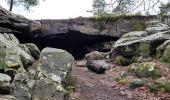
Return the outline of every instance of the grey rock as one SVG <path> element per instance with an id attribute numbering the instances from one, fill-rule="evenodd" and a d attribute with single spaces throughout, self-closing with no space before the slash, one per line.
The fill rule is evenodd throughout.
<path id="1" fill-rule="evenodd" d="M 47 47 L 42 50 L 40 56 L 40 61 L 38 66 L 38 70 L 36 79 L 38 79 L 35 83 L 35 87 L 34 85 L 32 100 L 67 100 L 68 95 L 67 94 L 65 89 L 64 88 L 65 85 L 67 81 L 67 78 L 70 74 L 72 67 L 74 63 L 74 59 L 72 55 L 66 51 L 64 50 L 52 48 Z"/>
<path id="2" fill-rule="evenodd" d="M 144 86 L 144 81 L 140 79 L 137 79 L 133 80 L 130 84 L 130 88 L 134 89 L 140 87 Z"/>
<path id="3" fill-rule="evenodd" d="M 5 74 L 0 73 L 0 93 L 5 94 L 9 94 L 11 91 L 10 80 L 11 82 L 11 77 Z"/>
<path id="4" fill-rule="evenodd" d="M 88 60 L 98 60 L 105 59 L 107 55 L 107 53 L 103 53 L 98 51 L 94 51 L 94 52 L 89 53 L 85 55 L 85 59 Z"/>
<path id="5" fill-rule="evenodd" d="M 88 68 L 93 71 L 97 73 L 98 74 L 106 73 L 105 72 L 105 70 L 110 68 L 111 64 L 108 63 L 103 60 L 88 60 L 86 64 L 87 68 Z"/>
<path id="6" fill-rule="evenodd" d="M 15 76 L 13 81 L 12 84 L 13 92 L 12 90 L 11 95 L 15 96 L 18 100 L 31 100 L 31 88 L 28 87 L 32 85 L 28 85 L 31 83 L 29 83 L 31 79 L 30 79 L 28 74 L 26 73 L 17 73 Z M 34 81 L 33 84 L 34 86 Z"/>
<path id="7" fill-rule="evenodd" d="M 165 32 L 161 32 L 147 36 L 146 37 L 132 36 L 128 38 L 123 38 L 123 37 L 121 38 L 117 41 L 116 42 L 113 49 L 116 50 L 117 53 L 122 55 L 123 56 L 127 57 L 138 56 L 149 56 L 151 54 L 151 50 L 150 52 L 151 49 L 153 53 L 154 52 L 156 51 L 156 47 L 157 47 L 165 41 L 169 39 L 170 39 L 170 32 L 168 31 L 163 31 Z"/>
<path id="8" fill-rule="evenodd" d="M 14 97 L 15 96 L 8 95 L 2 95 L 4 96 L 0 96 L 0 100 L 19 100 Z"/>

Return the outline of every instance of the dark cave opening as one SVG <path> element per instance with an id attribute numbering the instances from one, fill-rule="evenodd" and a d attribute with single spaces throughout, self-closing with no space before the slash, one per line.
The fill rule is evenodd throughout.
<path id="1" fill-rule="evenodd" d="M 20 35 L 16 35 L 16 36 L 20 41 L 22 43 L 31 43 L 29 42 L 36 44 L 39 48 L 41 50 L 46 47 L 52 47 L 66 50 L 72 54 L 75 58 L 76 59 L 81 59 L 83 58 L 85 54 L 89 53 L 89 49 L 88 51 L 87 48 L 93 48 L 93 46 L 99 43 L 113 41 L 115 41 L 119 38 L 115 37 L 106 36 L 98 35 L 91 35 L 85 34 L 77 31 L 73 31 L 71 30 L 66 33 L 56 34 L 54 34 L 44 35 L 36 37 L 37 38 L 27 35 L 29 36 L 24 35 L 26 36 Z M 102 50 L 102 48 L 101 46 L 101 51 L 107 52 L 109 50 Z"/>

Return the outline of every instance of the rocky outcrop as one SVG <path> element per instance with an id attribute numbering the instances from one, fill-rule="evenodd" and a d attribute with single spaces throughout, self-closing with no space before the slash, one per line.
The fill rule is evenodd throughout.
<path id="1" fill-rule="evenodd" d="M 1 70 L 0 77 L 0 83 L 1 81 L 0 88 L 0 99 L 17 100 L 68 100 L 69 96 L 69 95 L 66 89 L 67 85 L 67 81 L 70 76 L 71 70 L 74 63 L 74 58 L 71 54 L 64 50 L 52 48 L 46 48 L 42 50 L 41 54 L 40 55 L 40 51 L 36 45 L 31 43 L 21 44 L 20 43 L 16 37 L 12 34 L 2 33 L 4 34 L 0 34 L 0 72 Z"/>
<path id="2" fill-rule="evenodd" d="M 5 33 L 3 32 L 8 33 L 20 33 L 20 35 L 28 35 L 26 36 L 32 35 L 33 37 L 33 33 L 35 35 L 36 33 L 40 31 L 41 27 L 41 23 L 37 21 L 34 21 L 27 19 L 23 16 L 12 13 L 8 11 L 0 6 L 0 32 Z"/>
<path id="3" fill-rule="evenodd" d="M 119 38 L 124 34 L 131 31 L 138 30 L 143 30 L 145 27 L 145 22 L 148 20 L 153 19 L 156 17 L 154 16 L 127 16 L 121 17 L 123 16 L 103 18 L 98 17 L 86 18 L 80 18 L 61 20 L 39 20 L 35 21 L 27 19 L 22 16 L 14 14 L 0 7 L 0 31 L 9 33 L 10 32 L 15 33 L 15 36 L 19 39 L 21 43 L 29 43 L 31 42 L 37 45 L 41 50 L 46 47 L 51 47 L 58 48 L 66 50 L 72 54 L 76 59 L 79 58 L 83 58 L 85 54 L 90 52 L 93 51 L 103 51 L 107 52 L 111 50 L 112 46 L 109 44 L 113 44 L 109 41 L 115 41 Z M 101 44 L 97 46 L 96 47 L 97 44 Z M 19 34 L 16 33 L 21 33 Z"/>
<path id="4" fill-rule="evenodd" d="M 17 38 L 12 34 L 8 34 L 4 33 L 5 34 L 0 34 L 0 59 L 1 57 L 0 62 L 1 67 L 0 69 L 4 69 L 5 72 L 9 72 L 14 71 L 14 73 L 12 74 L 19 72 L 23 72 L 24 70 L 24 68 L 26 68 L 31 65 L 32 65 L 32 62 L 33 64 L 35 58 L 32 55 L 29 50 L 26 46 L 24 48 L 24 44 L 19 44 L 19 42 Z"/>
<path id="5" fill-rule="evenodd" d="M 120 56 L 120 54 L 125 62 L 125 59 L 131 59 L 135 62 L 151 61 L 149 57 L 152 55 L 156 55 L 156 52 L 158 52 L 162 53 L 162 49 L 166 47 L 164 46 L 168 44 L 168 42 L 164 43 L 165 41 L 170 39 L 170 34 L 169 27 L 165 24 L 163 24 L 159 22 L 155 21 L 152 21 L 148 23 L 147 22 L 148 26 L 146 29 L 146 31 L 139 31 L 131 32 L 127 33 L 121 37 L 118 41 L 116 41 L 114 45 L 114 49 L 112 51 L 113 54 L 117 54 L 115 56 Z M 158 46 L 162 44 L 162 46 Z M 160 53 L 159 55 L 161 55 Z M 118 57 L 114 57 L 116 58 Z"/>

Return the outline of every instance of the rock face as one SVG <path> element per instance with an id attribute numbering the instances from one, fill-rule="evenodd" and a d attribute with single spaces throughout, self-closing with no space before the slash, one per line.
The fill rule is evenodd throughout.
<path id="1" fill-rule="evenodd" d="M 72 67 L 74 62 L 74 57 L 73 59 L 72 55 L 65 51 L 60 49 L 50 48 L 46 48 L 42 50 L 40 57 L 40 62 L 38 66 L 37 79 L 40 79 L 38 80 L 37 80 L 34 87 L 32 100 L 67 100 L 68 98 L 66 91 L 64 88 L 64 87 L 66 83 L 67 78 L 70 74 L 71 70 Z"/>

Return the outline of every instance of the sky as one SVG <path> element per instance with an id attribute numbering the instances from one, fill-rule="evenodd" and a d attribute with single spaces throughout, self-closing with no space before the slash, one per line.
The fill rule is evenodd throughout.
<path id="1" fill-rule="evenodd" d="M 87 12 L 88 10 L 92 10 L 92 1 L 94 0 L 45 0 L 45 2 L 41 1 L 39 5 L 35 7 L 32 8 L 31 11 L 27 11 L 23 10 L 23 8 L 19 6 L 20 7 L 15 7 L 13 8 L 13 12 L 19 14 L 23 15 L 28 18 L 31 19 L 65 19 L 79 17 L 81 16 L 86 17 L 92 16 L 92 13 Z M 0 5 L 5 8 L 8 9 L 9 9 L 8 5 L 6 4 L 5 0 L 0 0 Z M 167 2 L 167 0 L 161 0 L 161 2 Z"/>
<path id="2" fill-rule="evenodd" d="M 92 16 L 92 14 L 86 11 L 92 9 L 91 5 L 93 0 L 45 0 L 45 2 L 43 2 L 41 1 L 39 5 L 35 7 L 32 8 L 31 11 L 25 11 L 21 10 L 24 8 L 20 7 L 15 7 L 13 8 L 13 12 L 16 13 L 21 14 L 27 17 L 27 18 L 34 19 L 60 19 L 73 18 L 81 16 L 85 17 Z M 7 9 L 10 9 L 4 1 L 6 0 L 0 0 L 0 5 Z"/>

